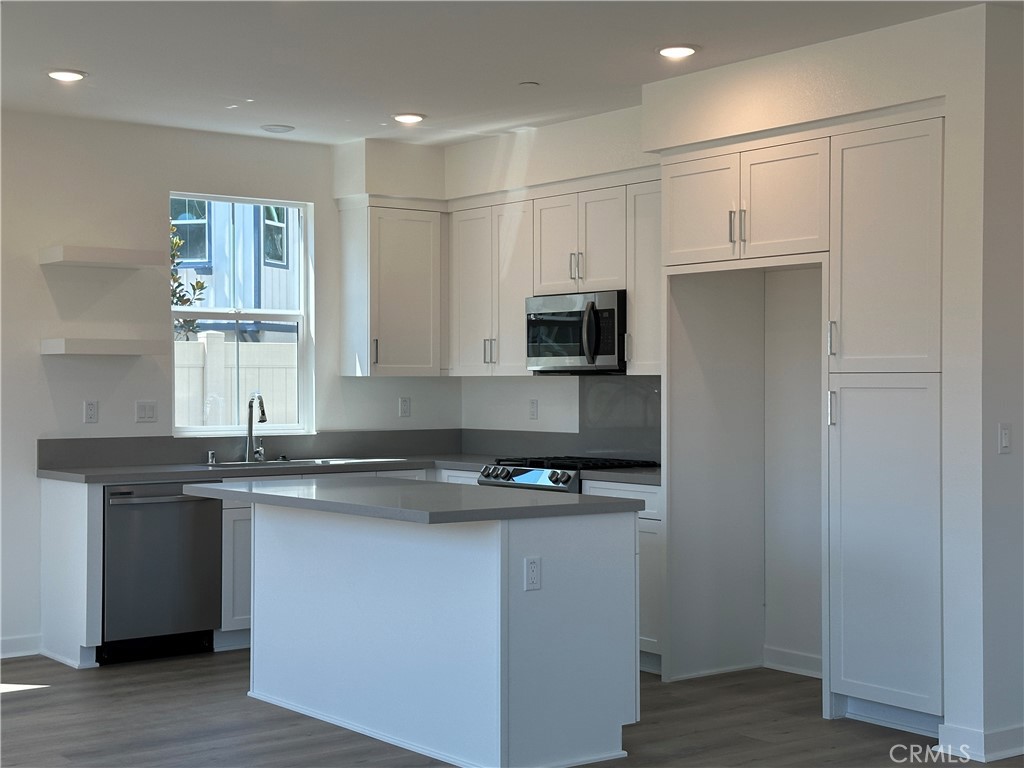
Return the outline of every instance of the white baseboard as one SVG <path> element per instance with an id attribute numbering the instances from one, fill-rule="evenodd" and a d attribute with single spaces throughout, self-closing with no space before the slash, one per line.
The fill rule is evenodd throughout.
<path id="1" fill-rule="evenodd" d="M 248 629 L 225 631 L 215 629 L 213 643 L 215 652 L 235 650 L 249 648 L 251 643 L 251 631 Z"/>
<path id="2" fill-rule="evenodd" d="M 891 705 L 865 700 L 850 696 L 836 696 L 846 700 L 839 715 L 848 718 L 886 727 L 932 737 L 938 737 L 942 721 L 942 716 L 909 710 Z"/>
<path id="3" fill-rule="evenodd" d="M 820 655 L 809 654 L 780 648 L 765 646 L 763 650 L 763 666 L 770 669 L 812 677 L 820 679 L 822 675 L 821 669 L 822 665 Z"/>
<path id="4" fill-rule="evenodd" d="M 658 675 L 660 676 L 662 671 L 662 662 L 661 655 L 641 650 L 639 660 L 640 671 Z"/>
<path id="5" fill-rule="evenodd" d="M 679 675 L 674 675 L 663 679 L 664 682 L 673 682 L 709 676 L 753 669 L 761 668 L 762 664 L 744 664 L 735 666 L 707 669 L 689 672 Z"/>
<path id="6" fill-rule="evenodd" d="M 0 657 L 7 658 L 39 654 L 41 646 L 41 635 L 14 636 L 3 637 L 0 641 Z"/>
<path id="7" fill-rule="evenodd" d="M 988 762 L 1024 755 L 1024 724 L 990 732 L 948 724 L 939 725 L 939 740 L 942 751 L 955 756 L 966 753 L 973 761 Z"/>

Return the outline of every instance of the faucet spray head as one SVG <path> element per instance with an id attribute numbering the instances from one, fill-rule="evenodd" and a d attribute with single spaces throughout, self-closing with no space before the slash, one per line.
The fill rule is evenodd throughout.
<path id="1" fill-rule="evenodd" d="M 267 423 L 267 417 L 264 404 L 264 401 L 261 394 L 256 393 L 256 397 L 258 401 L 260 415 L 258 419 L 258 423 Z"/>

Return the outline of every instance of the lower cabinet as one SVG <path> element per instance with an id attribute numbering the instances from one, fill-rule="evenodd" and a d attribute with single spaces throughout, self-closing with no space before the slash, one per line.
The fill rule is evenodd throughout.
<path id="1" fill-rule="evenodd" d="M 639 585 L 639 645 L 641 653 L 662 655 L 665 639 L 664 630 L 665 624 L 664 611 L 666 560 L 666 538 L 664 508 L 661 488 L 656 486 L 584 480 L 582 492 L 591 495 L 643 499 L 646 508 L 638 513 Z"/>
<path id="2" fill-rule="evenodd" d="M 450 469 L 442 469 L 438 469 L 438 478 L 440 482 L 476 485 L 479 475 L 479 471 L 473 471 Z"/>
<path id="3" fill-rule="evenodd" d="M 829 475 L 829 552 L 830 692 L 935 715 L 942 713 L 942 656 L 940 470 L 940 374 L 845 374 L 830 376 Z"/>
<path id="4" fill-rule="evenodd" d="M 222 568 L 221 631 L 250 629 L 251 604 L 251 505 L 229 506 L 227 501 L 222 512 Z"/>

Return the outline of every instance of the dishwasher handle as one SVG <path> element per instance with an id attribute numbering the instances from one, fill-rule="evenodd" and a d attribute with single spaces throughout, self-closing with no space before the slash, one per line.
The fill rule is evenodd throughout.
<path id="1" fill-rule="evenodd" d="M 109 498 L 107 503 L 112 506 L 117 505 L 135 505 L 146 504 L 169 503 L 196 501 L 202 501 L 202 498 L 188 495 L 169 495 L 167 496 L 118 497 Z"/>

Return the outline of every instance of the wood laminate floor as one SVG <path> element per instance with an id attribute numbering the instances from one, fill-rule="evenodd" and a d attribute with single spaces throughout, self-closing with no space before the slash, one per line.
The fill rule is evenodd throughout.
<path id="1" fill-rule="evenodd" d="M 249 656 L 247 650 L 132 663 L 78 671 L 38 655 L 2 661 L 0 679 L 5 684 L 43 685 L 48 687 L 4 693 L 0 699 L 0 763 L 6 768 L 233 767 L 304 768 L 370 766 L 413 768 L 446 764 L 247 697 Z M 606 768 L 752 766 L 844 766 L 855 768 L 899 765 L 889 758 L 893 745 L 932 744 L 935 740 L 853 721 L 825 721 L 820 718 L 820 681 L 770 670 L 760 669 L 669 684 L 645 673 L 641 685 L 642 722 L 623 729 L 628 757 L 599 764 Z M 1017 758 L 988 766 L 1023 766 Z M 895 755 L 904 758 L 910 753 L 901 745 Z"/>

